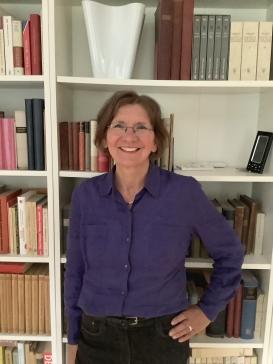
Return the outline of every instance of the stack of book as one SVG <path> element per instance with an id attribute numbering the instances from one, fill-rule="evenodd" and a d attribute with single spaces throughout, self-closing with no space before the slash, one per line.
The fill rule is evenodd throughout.
<path id="1" fill-rule="evenodd" d="M 48 220 L 47 197 L 46 190 L 31 190 L 24 192 L 20 189 L 6 189 L 4 185 L 0 185 L 0 212 L 1 216 L 0 227 L 0 254 L 31 255 L 48 256 Z"/>
<path id="2" fill-rule="evenodd" d="M 47 342 L 28 342 L 6 341 L 0 341 L 0 363 L 3 364 L 48 364 L 53 363 L 52 358 L 51 345 Z"/>
<path id="3" fill-rule="evenodd" d="M 229 199 L 224 202 L 219 202 L 216 198 L 211 201 L 219 213 L 223 214 L 238 235 L 244 247 L 245 254 L 249 255 L 253 254 L 257 256 L 262 255 L 263 251 L 264 222 L 265 218 L 265 213 L 264 213 L 256 200 L 246 195 L 240 195 L 239 199 Z M 208 254 L 201 240 L 198 236 L 193 236 L 192 242 L 189 254 L 191 257 L 198 258 L 200 257 L 207 258 Z"/>
<path id="4" fill-rule="evenodd" d="M 0 7 L 0 75 L 42 75 L 41 34 L 41 22 L 39 14 L 31 14 L 29 18 L 26 21 L 16 20 L 10 15 L 6 15 L 4 11 Z"/>
<path id="5" fill-rule="evenodd" d="M 204 364 L 202 363 L 209 364 L 256 364 L 258 363 L 257 359 L 257 355 L 253 349 L 254 348 L 241 348 L 234 348 L 192 348 L 192 352 L 189 360 L 189 364 Z"/>
<path id="6" fill-rule="evenodd" d="M 25 110 L 18 110 L 14 112 L 14 117 L 5 117 L 4 111 L 0 111 L 0 169 L 8 169 L 41 170 L 45 170 L 45 154 L 44 131 L 44 99 L 25 99 Z"/>
<path id="7" fill-rule="evenodd" d="M 31 265 L 30 263 L 0 263 L 0 288 L 1 296 L 0 307 L 1 311 L 0 326 L 0 332 L 5 333 L 40 335 L 45 334 L 50 335 L 50 306 L 49 297 L 50 299 L 49 284 L 48 265 L 44 264 Z"/>

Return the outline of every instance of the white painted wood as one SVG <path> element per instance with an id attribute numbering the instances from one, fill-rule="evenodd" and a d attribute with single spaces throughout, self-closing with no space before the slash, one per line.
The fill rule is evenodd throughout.
<path id="1" fill-rule="evenodd" d="M 52 337 L 51 336 L 35 335 L 22 335 L 4 334 L 0 334 L 0 341 L 48 341 L 52 341 Z"/>
<path id="2" fill-rule="evenodd" d="M 49 257 L 37 256 L 25 256 L 9 255 L 5 255 L 1 254 L 0 257 L 0 262 L 22 262 L 41 263 L 49 263 Z"/>

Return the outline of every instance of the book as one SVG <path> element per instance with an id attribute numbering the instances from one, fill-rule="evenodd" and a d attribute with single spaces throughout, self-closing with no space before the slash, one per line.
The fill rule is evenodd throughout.
<path id="1" fill-rule="evenodd" d="M 214 46 L 215 26 L 215 16 L 213 15 L 209 15 L 208 18 L 208 35 L 207 50 L 206 69 L 206 80 L 212 80 L 213 74 L 213 64 Z"/>
<path id="2" fill-rule="evenodd" d="M 24 263 L 18 262 L 20 263 L 10 262 L 0 262 L 0 273 L 8 273 L 21 274 L 26 272 L 32 265 L 32 263 Z"/>
<path id="3" fill-rule="evenodd" d="M 24 74 L 26 75 L 30 75 L 32 74 L 31 63 L 31 54 L 30 35 L 30 23 L 29 19 L 22 23 L 23 27 L 23 46 L 24 66 Z"/>
<path id="4" fill-rule="evenodd" d="M 199 75 L 198 79 L 201 80 L 205 80 L 206 78 L 206 67 L 207 51 L 208 31 L 208 15 L 202 15 L 201 18 L 200 38 L 200 50 L 199 69 Z"/>
<path id="5" fill-rule="evenodd" d="M 34 162 L 35 170 L 45 170 L 45 156 L 44 133 L 44 100 L 42 99 L 41 99 L 36 98 L 32 99 L 32 106 L 33 128 L 34 151 Z"/>
<path id="6" fill-rule="evenodd" d="M 181 59 L 182 49 L 182 34 L 183 14 L 183 10 L 184 0 L 173 0 L 172 18 L 173 22 L 172 40 L 171 59 L 171 75 L 170 79 L 175 80 L 179 80 L 180 78 Z"/>
<path id="7" fill-rule="evenodd" d="M 97 171 L 97 164 L 98 150 L 95 144 L 95 137 L 97 126 L 97 121 L 93 119 L 93 120 L 90 121 L 90 140 L 91 138 L 90 147 L 90 155 L 91 167 L 91 171 Z"/>
<path id="8" fill-rule="evenodd" d="M 255 231 L 256 226 L 256 222 L 258 207 L 258 205 L 256 201 L 250 197 L 246 195 L 240 195 L 240 200 L 244 203 L 249 207 L 249 216 L 248 231 L 246 249 L 246 253 L 249 254 L 254 252 Z"/>
<path id="9" fill-rule="evenodd" d="M 68 129 L 68 122 L 64 121 L 59 123 L 59 144 L 60 162 L 60 166 L 61 170 L 69 170 L 69 148 Z"/>
<path id="10" fill-rule="evenodd" d="M 192 348 L 191 351 L 191 356 L 195 358 L 198 357 L 205 357 L 210 358 L 214 357 L 233 356 L 249 356 L 253 355 L 253 348 L 235 347 L 229 347 L 213 348 L 208 347 L 204 348 Z"/>
<path id="11" fill-rule="evenodd" d="M 27 138 L 27 144 L 28 164 L 28 169 L 31 170 L 35 170 L 35 166 L 34 147 L 34 129 L 33 122 L 34 124 L 33 117 L 32 104 L 32 100 L 30 99 L 25 99 L 25 114 L 26 118 Z"/>
<path id="12" fill-rule="evenodd" d="M 227 80 L 228 78 L 228 65 L 229 53 L 230 33 L 230 26 L 231 16 L 229 15 L 223 15 L 222 22 L 222 34 L 221 43 L 220 64 L 220 80 Z"/>
<path id="13" fill-rule="evenodd" d="M 192 43 L 192 54 L 191 75 L 191 79 L 194 80 L 198 80 L 199 74 L 200 51 L 200 47 L 201 35 L 200 31 L 201 29 L 201 17 L 200 15 L 196 15 L 194 16 L 193 25 L 193 33 L 192 38 L 193 36 Z"/>
<path id="14" fill-rule="evenodd" d="M 241 74 L 241 80 L 255 80 L 256 78 L 257 55 L 258 37 L 258 26 L 259 24 L 256 20 L 251 22 L 243 22 L 243 36 L 242 51 Z"/>
<path id="15" fill-rule="evenodd" d="M 183 8 L 182 31 L 182 39 L 181 62 L 180 73 L 181 71 L 180 78 L 182 80 L 191 80 L 191 74 L 192 52 L 192 41 L 193 29 L 194 7 L 194 0 L 184 0 L 183 4 Z"/>
<path id="16" fill-rule="evenodd" d="M 31 74 L 34 75 L 41 75 L 42 73 L 42 66 L 41 45 L 41 22 L 40 15 L 38 14 L 31 14 L 30 17 L 29 21 L 30 33 L 30 44 L 31 50 L 30 54 L 31 58 Z"/>
<path id="17" fill-rule="evenodd" d="M 15 120 L 12 118 L 1 118 L 0 121 L 1 126 L 2 150 L 2 167 L 5 169 L 16 169 L 17 161 L 16 157 L 15 124 Z"/>
<path id="18" fill-rule="evenodd" d="M 260 21 L 259 24 L 258 46 L 257 57 L 257 74 L 256 79 L 259 80 L 269 80 L 271 55 L 272 37 L 272 22 Z"/>
<path id="19" fill-rule="evenodd" d="M 3 18 L 4 17 L 0 16 L 0 75 L 2 76 L 6 74 L 5 59 L 5 52 L 4 37 L 3 22 Z"/>
<path id="20" fill-rule="evenodd" d="M 3 18 L 4 41 L 5 56 L 6 74 L 7 75 L 14 75 L 14 65 L 13 54 L 12 33 L 12 16 L 8 15 L 5 15 L 1 18 Z"/>
<path id="21" fill-rule="evenodd" d="M 230 36 L 229 55 L 228 78 L 228 80 L 240 80 L 241 74 L 241 68 L 242 46 L 243 26 L 243 22 L 238 22 L 232 21 L 230 27 Z"/>
<path id="22" fill-rule="evenodd" d="M 242 310 L 242 306 L 243 288 L 241 284 L 237 289 L 235 294 L 234 301 L 234 313 L 233 332 L 233 336 L 236 338 L 240 337 L 241 320 Z"/>
<path id="23" fill-rule="evenodd" d="M 22 22 L 19 20 L 12 20 L 12 33 L 13 53 L 14 71 L 14 75 L 22 75 L 24 74 L 23 53 L 23 47 L 22 26 Z"/>
<path id="24" fill-rule="evenodd" d="M 223 23 L 223 16 L 221 15 L 216 15 L 215 26 L 215 36 L 214 51 L 213 70 L 213 80 L 219 80 L 220 78 L 220 72 L 221 52 L 222 33 Z"/>
<path id="25" fill-rule="evenodd" d="M 27 170 L 28 168 L 28 157 L 27 134 L 26 115 L 24 110 L 16 110 L 15 113 L 15 119 L 16 139 L 17 161 L 17 168 L 20 169 Z"/>

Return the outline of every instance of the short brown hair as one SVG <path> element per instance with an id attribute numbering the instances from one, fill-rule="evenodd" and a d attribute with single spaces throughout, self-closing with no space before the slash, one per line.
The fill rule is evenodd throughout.
<path id="1" fill-rule="evenodd" d="M 152 98 L 146 95 L 138 95 L 136 92 L 128 90 L 129 91 L 118 91 L 113 94 L 104 104 L 100 110 L 97 117 L 98 124 L 95 139 L 95 145 L 100 149 L 104 150 L 108 153 L 108 150 L 103 144 L 106 138 L 107 128 L 111 123 L 121 106 L 138 104 L 143 107 L 143 108 L 147 113 L 151 123 L 154 129 L 155 137 L 155 142 L 157 146 L 157 150 L 155 153 L 151 153 L 151 158 L 157 158 L 161 156 L 163 152 L 165 146 L 169 139 L 169 135 L 162 121 L 161 110 L 159 104 Z"/>

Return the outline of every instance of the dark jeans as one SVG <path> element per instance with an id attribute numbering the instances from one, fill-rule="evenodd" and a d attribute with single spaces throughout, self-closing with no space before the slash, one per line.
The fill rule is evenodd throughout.
<path id="1" fill-rule="evenodd" d="M 145 320 L 140 322 L 136 325 L 132 326 L 121 320 L 104 318 L 99 318 L 83 315 L 82 319 L 80 339 L 76 359 L 76 364 L 186 364 L 189 356 L 189 342 L 179 343 L 167 335 L 171 327 L 170 321 L 176 314 Z"/>

